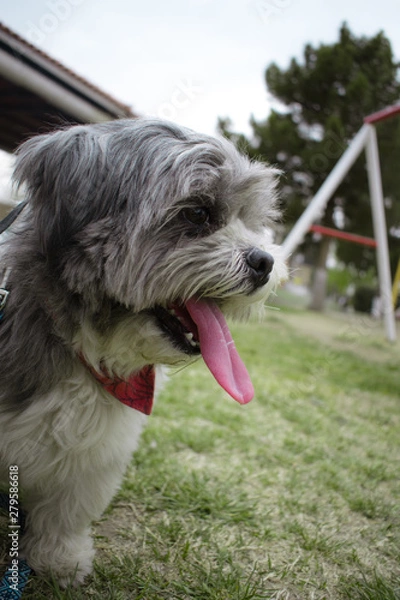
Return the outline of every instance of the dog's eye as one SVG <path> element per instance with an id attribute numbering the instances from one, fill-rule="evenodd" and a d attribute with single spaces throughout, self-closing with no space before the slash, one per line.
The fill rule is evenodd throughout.
<path id="1" fill-rule="evenodd" d="M 191 224 L 201 227 L 205 225 L 209 222 L 210 216 L 209 210 L 205 207 L 193 207 L 191 208 L 186 208 L 182 211 L 183 217 L 184 215 L 185 220 Z"/>

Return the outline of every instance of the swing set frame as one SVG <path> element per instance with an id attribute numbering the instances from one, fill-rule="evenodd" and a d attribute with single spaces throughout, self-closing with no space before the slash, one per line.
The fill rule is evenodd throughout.
<path id="1" fill-rule="evenodd" d="M 357 236 L 336 230 L 330 230 L 338 233 L 336 237 L 346 237 L 350 241 L 349 237 L 356 237 L 370 240 L 369 245 L 376 247 L 379 286 L 387 340 L 396 342 L 396 327 L 393 298 L 394 294 L 394 286 L 392 286 L 385 212 L 377 137 L 375 124 L 400 114 L 400 104 L 396 104 L 365 117 L 363 125 L 351 142 L 319 190 L 287 236 L 283 243 L 283 252 L 287 259 L 302 241 L 307 232 L 312 228 L 316 231 L 319 226 L 312 224 L 322 216 L 329 200 L 363 150 L 366 152 L 367 169 L 374 231 L 374 239 Z M 363 243 L 359 239 L 357 243 Z"/>

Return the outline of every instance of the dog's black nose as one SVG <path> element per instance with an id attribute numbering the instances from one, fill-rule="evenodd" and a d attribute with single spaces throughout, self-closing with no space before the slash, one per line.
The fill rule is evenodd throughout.
<path id="1" fill-rule="evenodd" d="M 248 250 L 245 255 L 246 263 L 250 268 L 252 277 L 257 287 L 261 287 L 267 283 L 274 264 L 274 258 L 268 253 L 258 248 L 255 247 Z"/>

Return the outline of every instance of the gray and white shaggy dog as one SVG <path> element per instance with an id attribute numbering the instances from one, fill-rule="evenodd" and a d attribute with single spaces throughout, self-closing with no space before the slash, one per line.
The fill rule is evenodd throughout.
<path id="1" fill-rule="evenodd" d="M 181 365 L 201 355 L 215 379 L 237 401 L 244 404 L 253 397 L 253 389 L 246 370 L 234 346 L 224 315 L 243 319 L 259 308 L 287 273 L 278 247 L 273 245 L 270 230 L 279 214 L 276 199 L 276 172 L 265 165 L 248 161 L 228 140 L 219 140 L 161 121 L 142 118 L 68 128 L 29 139 L 17 152 L 15 179 L 25 190 L 27 204 L 3 237 L 0 247 L 0 281 L 9 293 L 0 326 L 0 456 L 2 481 L 8 483 L 10 466 L 17 467 L 22 501 L 27 517 L 26 530 L 20 542 L 20 554 L 38 574 L 52 573 L 63 585 L 71 581 L 79 584 L 90 571 L 94 552 L 90 532 L 91 521 L 99 518 L 118 488 L 152 406 L 156 378 L 162 365 Z"/>

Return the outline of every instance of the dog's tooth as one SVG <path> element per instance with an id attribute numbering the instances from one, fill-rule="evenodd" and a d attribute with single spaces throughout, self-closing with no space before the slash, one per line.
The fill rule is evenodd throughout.
<path id="1" fill-rule="evenodd" d="M 198 343 L 194 338 L 194 337 L 193 333 L 189 332 L 188 332 L 184 334 L 185 336 L 185 337 L 193 348 L 198 348 L 199 344 Z"/>

